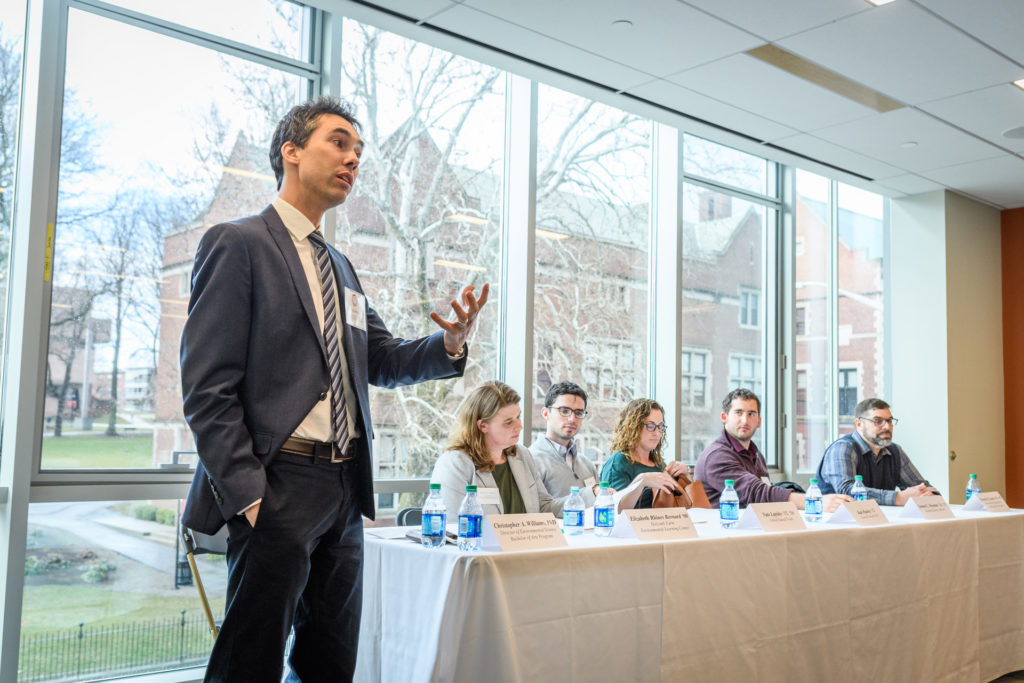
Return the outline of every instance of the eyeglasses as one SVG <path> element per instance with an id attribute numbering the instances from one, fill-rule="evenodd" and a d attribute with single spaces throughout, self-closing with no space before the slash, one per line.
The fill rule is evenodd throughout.
<path id="1" fill-rule="evenodd" d="M 877 427 L 880 427 L 888 423 L 890 426 L 894 426 L 900 421 L 896 418 L 887 418 L 889 419 L 874 417 L 863 417 L 859 419 L 871 422 Z"/>
<path id="2" fill-rule="evenodd" d="M 584 419 L 589 413 L 584 409 L 574 409 L 564 406 L 553 406 L 552 408 L 558 412 L 563 417 L 568 417 L 572 415 L 579 419 Z"/>
<path id="3" fill-rule="evenodd" d="M 663 434 L 667 432 L 668 428 L 667 424 L 658 424 L 650 421 L 644 423 L 645 430 L 653 432 L 657 430 L 663 433 Z"/>

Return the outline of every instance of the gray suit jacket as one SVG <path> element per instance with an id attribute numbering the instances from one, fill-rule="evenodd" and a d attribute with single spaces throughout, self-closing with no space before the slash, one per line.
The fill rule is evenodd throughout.
<path id="1" fill-rule="evenodd" d="M 545 436 L 540 436 L 533 443 L 530 448 L 544 485 L 552 495 L 563 502 L 569 497 L 571 486 L 578 486 L 587 507 L 592 507 L 596 499 L 592 486 L 601 481 L 595 465 L 578 450 L 571 468 L 559 453 L 555 444 Z"/>
<path id="2" fill-rule="evenodd" d="M 492 473 L 479 471 L 463 451 L 445 451 L 436 462 L 431 477 L 431 483 L 440 483 L 442 496 L 445 502 L 448 519 L 455 520 L 460 506 L 465 496 L 465 486 L 474 484 L 479 488 L 496 488 L 496 483 Z M 541 480 L 530 451 L 521 445 L 516 445 L 516 456 L 508 458 L 508 463 L 528 513 L 548 512 L 560 517 L 562 510 L 562 502 L 552 499 Z M 483 515 L 504 514 L 504 506 L 500 502 L 496 505 L 483 505 Z"/>
<path id="3" fill-rule="evenodd" d="M 265 468 L 318 400 L 326 400 L 330 381 L 327 358 L 309 286 L 292 239 L 272 205 L 257 215 L 214 226 L 203 235 L 194 262 L 189 312 L 180 347 L 182 387 L 185 417 L 194 435 L 200 461 L 190 489 L 182 523 L 202 533 L 214 534 L 228 519 L 265 494 Z M 367 384 L 391 387 L 462 374 L 466 357 L 452 363 L 444 349 L 442 332 L 413 341 L 394 338 L 373 309 L 366 309 L 366 331 L 344 323 L 343 342 L 353 388 L 358 398 L 357 423 L 363 436 L 357 440 L 358 499 L 362 515 L 374 518 L 371 455 L 372 426 Z M 328 246 L 340 294 L 344 287 L 363 292 L 351 262 L 332 246 Z"/>

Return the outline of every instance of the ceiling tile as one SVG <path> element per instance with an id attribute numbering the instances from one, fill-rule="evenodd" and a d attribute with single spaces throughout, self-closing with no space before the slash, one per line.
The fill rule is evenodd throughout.
<path id="1" fill-rule="evenodd" d="M 772 41 L 822 25 L 862 11 L 869 11 L 870 7 L 862 0 L 831 0 L 827 3 L 820 0 L 775 0 L 771 2 L 740 0 L 683 0 L 688 3 L 763 38 L 767 41 Z"/>
<path id="2" fill-rule="evenodd" d="M 426 19 L 439 12 L 449 8 L 455 4 L 452 0 L 369 0 L 368 4 L 420 20 Z"/>
<path id="3" fill-rule="evenodd" d="M 609 87 L 620 90 L 651 80 L 651 76 L 595 54 L 587 52 L 502 20 L 463 4 L 458 4 L 430 20 L 430 24 L 485 43 L 507 52 Z"/>
<path id="4" fill-rule="evenodd" d="M 967 3 L 963 0 L 917 0 L 918 2 L 1019 63 L 1024 64 L 1024 42 L 1021 38 L 1021 30 L 1024 26 L 1024 4 L 1019 0 L 971 0 Z"/>
<path id="5" fill-rule="evenodd" d="M 907 2 L 897 2 L 873 9 L 780 41 L 779 45 L 891 97 L 912 104 L 933 100 L 1009 81 L 1020 76 L 1018 67 L 919 7 Z"/>
<path id="6" fill-rule="evenodd" d="M 1010 128 L 1024 126 L 1024 91 L 1008 82 L 999 85 L 919 105 L 919 108 L 988 140 L 1006 149 L 1016 152 L 1024 152 L 1024 139 L 1010 139 L 1002 137 L 1002 132 Z"/>
<path id="7" fill-rule="evenodd" d="M 1024 159 L 1008 154 L 999 157 L 932 170 L 921 174 L 928 178 L 951 188 L 974 196 L 1004 208 L 1014 208 L 1024 205 Z"/>
<path id="8" fill-rule="evenodd" d="M 795 136 L 774 140 L 772 144 L 777 146 L 871 179 L 894 176 L 902 173 L 903 170 L 865 156 L 857 152 L 846 149 L 807 134 L 801 134 Z"/>
<path id="9" fill-rule="evenodd" d="M 817 137 L 907 171 L 918 172 L 992 157 L 1001 151 L 988 144 L 914 109 L 906 108 L 815 131 L 812 133 Z M 907 142 L 917 142 L 915 147 L 903 147 Z"/>
<path id="10" fill-rule="evenodd" d="M 750 111 L 800 130 L 812 130 L 872 115 L 875 111 L 745 54 L 738 54 L 672 76 L 667 79 L 690 89 Z"/>
<path id="11" fill-rule="evenodd" d="M 897 192 L 908 195 L 912 195 L 944 189 L 943 185 L 914 174 L 906 174 L 877 181 L 876 184 L 881 188 L 890 188 Z"/>
<path id="12" fill-rule="evenodd" d="M 465 5 L 541 34 L 656 76 L 666 75 L 762 44 L 763 40 L 676 0 L 648 0 L 626 4 L 618 0 L 523 0 L 465 0 Z M 612 23 L 618 20 L 630 20 L 633 27 L 626 28 Z"/>
<path id="13" fill-rule="evenodd" d="M 796 130 L 752 113 L 729 105 L 665 80 L 657 80 L 629 89 L 628 93 L 647 100 L 661 104 L 690 117 L 698 118 L 715 125 L 761 140 L 771 140 L 796 134 Z"/>

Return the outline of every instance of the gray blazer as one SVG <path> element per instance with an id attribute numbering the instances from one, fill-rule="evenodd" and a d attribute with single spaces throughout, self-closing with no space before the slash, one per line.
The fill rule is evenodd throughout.
<path id="1" fill-rule="evenodd" d="M 593 507 L 596 498 L 592 490 L 593 483 L 600 483 L 600 476 L 594 463 L 578 451 L 571 468 L 557 450 L 557 445 L 545 436 L 539 436 L 531 446 L 530 450 L 539 471 L 541 479 L 549 492 L 563 503 L 569 497 L 571 486 L 578 486 L 587 507 Z M 594 479 L 589 485 L 585 482 Z"/>
<path id="2" fill-rule="evenodd" d="M 457 519 L 458 510 L 465 496 L 465 486 L 474 484 L 479 488 L 496 488 L 496 482 L 491 472 L 478 471 L 468 455 L 461 451 L 446 451 L 436 460 L 430 482 L 441 484 L 441 493 L 445 503 L 449 520 Z M 554 500 L 544 486 L 530 451 L 521 445 L 516 445 L 516 455 L 508 458 L 509 466 L 528 513 L 550 512 L 556 516 L 561 516 L 563 502 Z M 483 505 L 483 515 L 504 514 L 504 509 L 500 502 L 496 505 Z"/>

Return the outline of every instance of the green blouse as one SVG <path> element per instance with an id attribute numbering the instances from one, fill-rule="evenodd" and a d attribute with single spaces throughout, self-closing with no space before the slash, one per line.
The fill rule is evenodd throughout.
<path id="1" fill-rule="evenodd" d="M 630 464 L 623 452 L 615 452 L 604 464 L 601 471 L 601 480 L 609 483 L 610 487 L 618 491 L 626 488 L 637 475 L 649 472 L 661 472 L 662 468 L 651 465 L 645 465 L 635 462 Z M 645 489 L 641 495 L 636 505 L 637 509 L 651 507 L 653 496 L 649 489 Z"/>
<path id="2" fill-rule="evenodd" d="M 495 466 L 492 472 L 499 492 L 505 514 L 519 514 L 526 513 L 526 508 L 514 477 L 507 462 Z"/>

